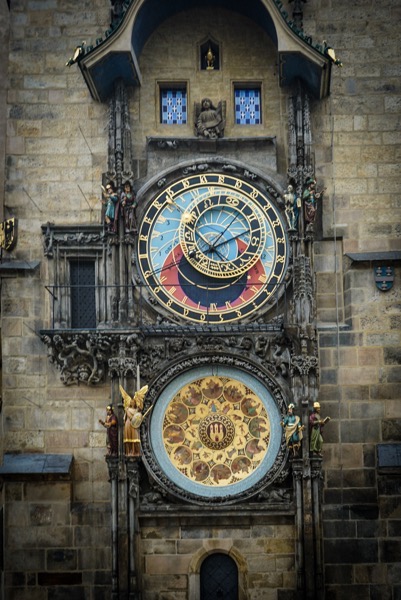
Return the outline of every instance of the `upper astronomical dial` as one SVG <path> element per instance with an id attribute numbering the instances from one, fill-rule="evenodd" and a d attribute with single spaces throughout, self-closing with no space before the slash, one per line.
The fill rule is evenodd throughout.
<path id="1" fill-rule="evenodd" d="M 228 278 L 241 275 L 251 268 L 259 259 L 265 247 L 266 237 L 266 226 L 262 212 L 256 204 L 237 190 L 228 191 L 224 186 L 215 185 L 201 194 L 191 202 L 182 218 L 179 233 L 180 242 L 184 255 L 190 264 L 197 270 L 211 277 Z"/>
<path id="2" fill-rule="evenodd" d="M 219 323 L 236 321 L 253 314 L 266 304 L 272 296 L 278 293 L 283 282 L 288 260 L 288 246 L 282 218 L 268 196 L 246 181 L 232 175 L 213 173 L 204 173 L 181 178 L 157 193 L 148 205 L 140 222 L 138 240 L 138 261 L 139 269 L 148 290 L 162 306 L 179 317 L 195 322 Z"/>

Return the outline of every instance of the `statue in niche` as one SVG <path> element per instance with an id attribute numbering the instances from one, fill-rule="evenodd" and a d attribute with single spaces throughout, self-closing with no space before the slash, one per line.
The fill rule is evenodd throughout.
<path id="1" fill-rule="evenodd" d="M 144 399 L 149 387 L 146 385 L 136 392 L 132 398 L 120 384 L 120 390 L 124 403 L 124 436 L 123 440 L 124 444 L 124 455 L 129 456 L 137 457 L 141 455 L 140 448 L 140 439 L 139 430 L 144 418 L 148 413 L 150 409 L 144 414 L 142 414 Z"/>
<path id="2" fill-rule="evenodd" d="M 323 420 L 320 415 L 320 402 L 314 402 L 313 407 L 313 411 L 309 417 L 310 439 L 310 452 L 318 457 L 322 457 L 323 439 L 322 434 L 322 430 L 326 423 L 330 421 L 330 417 L 325 417 Z"/>
<path id="3" fill-rule="evenodd" d="M 284 430 L 286 440 L 286 444 L 289 449 L 293 454 L 294 458 L 298 456 L 301 445 L 301 442 L 303 438 L 303 433 L 304 426 L 302 426 L 300 422 L 300 418 L 294 414 L 294 410 L 295 406 L 291 403 L 288 407 L 287 414 L 282 418 L 281 424 Z"/>
<path id="4" fill-rule="evenodd" d="M 136 231 L 136 221 L 135 212 L 137 205 L 136 197 L 133 191 L 131 183 L 128 179 L 124 184 L 122 194 L 121 192 L 120 201 L 123 217 L 124 227 L 125 233 L 133 232 Z"/>
<path id="5" fill-rule="evenodd" d="M 300 203 L 300 198 L 295 195 L 293 186 L 290 184 L 287 189 L 283 195 L 283 199 L 285 204 L 285 214 L 287 219 L 288 225 L 290 230 L 296 230 L 298 226 L 298 222 Z"/>
<path id="6" fill-rule="evenodd" d="M 225 102 L 221 100 L 218 104 L 217 109 L 213 104 L 209 98 L 203 98 L 200 104 L 196 102 L 195 109 L 196 118 L 195 123 L 195 130 L 198 137 L 209 139 L 215 139 L 221 137 L 223 137 L 225 124 Z"/>
<path id="7" fill-rule="evenodd" d="M 206 63 L 207 65 L 206 70 L 214 70 L 214 66 L 215 58 L 216 58 L 212 51 L 210 44 L 207 52 L 205 56 Z"/>
<path id="8" fill-rule="evenodd" d="M 106 408 L 106 420 L 99 419 L 100 424 L 107 429 L 107 447 L 109 456 L 118 456 L 118 422 L 112 405 L 108 405 Z"/>
<path id="9" fill-rule="evenodd" d="M 312 178 L 308 178 L 306 182 L 302 197 L 304 206 L 304 210 L 305 222 L 307 226 L 312 225 L 315 221 L 317 210 L 317 202 L 322 199 L 324 194 L 325 188 L 320 191 L 317 191 L 316 186 L 316 180 Z"/>
<path id="10" fill-rule="evenodd" d="M 105 221 L 108 233 L 116 233 L 118 224 L 119 198 L 117 193 L 113 182 L 110 181 L 106 184 L 105 189 L 102 185 L 103 202 L 106 206 L 105 215 Z"/>

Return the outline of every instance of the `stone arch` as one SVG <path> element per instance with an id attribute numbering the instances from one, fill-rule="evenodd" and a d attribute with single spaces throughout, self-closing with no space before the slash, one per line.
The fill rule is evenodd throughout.
<path id="1" fill-rule="evenodd" d="M 246 559 L 234 545 L 232 539 L 209 539 L 203 541 L 203 545 L 193 556 L 189 566 L 188 575 L 188 597 L 192 600 L 200 600 L 200 572 L 201 566 L 206 557 L 218 553 L 229 555 L 234 561 L 238 569 L 238 589 L 239 591 L 238 600 L 248 600 L 248 567 Z"/>

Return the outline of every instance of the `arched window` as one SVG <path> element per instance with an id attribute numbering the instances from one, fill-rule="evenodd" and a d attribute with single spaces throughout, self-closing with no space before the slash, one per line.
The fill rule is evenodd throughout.
<path id="1" fill-rule="evenodd" d="M 238 600 L 238 569 L 234 560 L 226 554 L 219 553 L 215 553 L 206 557 L 201 566 L 200 573 L 200 600 Z"/>

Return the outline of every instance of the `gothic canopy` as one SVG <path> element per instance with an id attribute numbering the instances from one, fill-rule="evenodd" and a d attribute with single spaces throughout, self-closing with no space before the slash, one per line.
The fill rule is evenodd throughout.
<path id="1" fill-rule="evenodd" d="M 125 0 L 118 18 L 113 21 L 109 30 L 92 45 L 84 46 L 78 58 L 78 63 L 93 98 L 99 101 L 106 101 L 111 94 L 116 80 L 121 78 L 129 86 L 140 86 L 142 77 L 139 66 L 139 58 L 146 41 L 159 25 L 168 18 L 182 11 L 199 7 L 222 8 L 242 14 L 257 23 L 269 36 L 277 48 L 280 71 L 280 86 L 288 86 L 298 79 L 302 80 L 311 93 L 318 98 L 323 98 L 329 94 L 331 62 L 321 45 L 312 43 L 312 38 L 304 33 L 294 21 L 289 20 L 287 12 L 283 8 L 281 0 L 257 0 L 245 3 L 238 0 L 177 0 L 171 3 L 160 0 Z"/>

